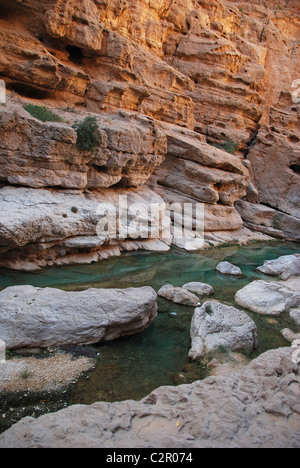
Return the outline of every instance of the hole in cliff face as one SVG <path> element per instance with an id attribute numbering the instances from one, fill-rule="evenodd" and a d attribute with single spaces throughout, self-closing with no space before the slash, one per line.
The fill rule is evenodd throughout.
<path id="1" fill-rule="evenodd" d="M 11 19 L 14 15 L 15 17 L 15 7 L 12 2 L 7 0 L 4 0 L 0 2 L 0 19 L 7 21 Z"/>
<path id="2" fill-rule="evenodd" d="M 71 46 L 67 46 L 65 49 L 69 54 L 69 60 L 75 64 L 81 64 L 83 58 L 83 54 L 81 49 L 79 47 L 69 45 Z"/>
<path id="3" fill-rule="evenodd" d="M 21 83 L 11 83 L 7 85 L 7 89 L 8 89 L 15 92 L 21 96 L 33 99 L 42 100 L 46 99 L 51 95 L 48 91 L 37 88 L 33 86 Z"/>
<path id="4" fill-rule="evenodd" d="M 290 169 L 295 173 L 299 175 L 300 175 L 300 164 L 294 164 L 290 166 Z"/>
<path id="5" fill-rule="evenodd" d="M 293 143 L 299 143 L 300 139 L 295 135 L 291 135 L 289 138 L 290 142 Z"/>

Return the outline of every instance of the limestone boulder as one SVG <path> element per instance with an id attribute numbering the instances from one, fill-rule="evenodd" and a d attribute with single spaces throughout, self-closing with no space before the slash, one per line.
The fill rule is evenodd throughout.
<path id="1" fill-rule="evenodd" d="M 208 284 L 197 282 L 191 282 L 184 285 L 183 288 L 199 296 L 209 296 L 214 294 L 214 290 L 213 287 Z"/>
<path id="2" fill-rule="evenodd" d="M 90 289 L 80 292 L 67 292 L 51 288 L 35 288 L 31 286 L 15 286 L 6 289 L 0 293 L 0 337 L 6 344 L 7 349 L 31 348 L 80 344 L 81 345 L 97 343 L 110 340 L 140 332 L 150 325 L 157 316 L 157 296 L 154 290 L 150 287 L 123 289 Z"/>
<path id="3" fill-rule="evenodd" d="M 162 297 L 170 301 L 175 302 L 175 303 L 184 305 L 194 307 L 199 303 L 199 298 L 194 294 L 190 292 L 186 289 L 185 288 L 175 287 L 171 285 L 165 285 L 157 292 L 158 296 Z"/>
<path id="4" fill-rule="evenodd" d="M 281 333 L 285 340 L 291 343 L 296 342 L 294 341 L 299 341 L 300 343 L 300 333 L 296 333 L 291 330 L 287 328 L 286 328 L 282 330 L 281 329 Z"/>
<path id="5" fill-rule="evenodd" d="M 290 316 L 295 323 L 300 326 L 300 309 L 294 309 L 290 311 Z"/>
<path id="6" fill-rule="evenodd" d="M 294 255 L 290 255 L 282 256 L 277 259 L 269 261 L 265 261 L 263 266 L 258 267 L 258 272 L 259 271 L 267 275 L 276 276 L 281 276 L 282 280 L 286 280 L 294 276 L 300 276 L 300 257 L 299 253 Z"/>
<path id="7" fill-rule="evenodd" d="M 298 289 L 293 289 L 282 282 L 283 283 L 269 282 L 258 280 L 249 284 L 237 292 L 235 296 L 235 301 L 241 306 L 259 314 L 266 315 L 278 316 L 287 311 L 293 308 L 297 308 L 300 304 L 300 293 Z"/>
<path id="8" fill-rule="evenodd" d="M 258 341 L 257 328 L 254 322 L 245 312 L 218 302 L 210 301 L 203 304 L 201 308 L 196 309 L 192 320 L 191 331 L 192 346 L 188 356 L 193 359 L 198 359 L 210 352 L 216 351 L 220 348 L 224 348 L 228 350 L 240 352 L 243 351 L 253 351 L 258 345 Z"/>
<path id="9" fill-rule="evenodd" d="M 219 263 L 216 268 L 216 270 L 220 273 L 224 275 L 239 276 L 243 275 L 242 274 L 242 272 L 240 268 L 230 263 L 230 262 L 225 261 L 220 263 Z"/>

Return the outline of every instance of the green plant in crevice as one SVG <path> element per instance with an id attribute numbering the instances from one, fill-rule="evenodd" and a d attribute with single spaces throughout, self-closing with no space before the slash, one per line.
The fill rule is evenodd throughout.
<path id="1" fill-rule="evenodd" d="M 229 137 L 223 145 L 216 144 L 212 145 L 219 149 L 226 151 L 227 153 L 234 154 L 236 153 L 240 145 L 239 143 L 236 143 L 231 139 Z"/>
<path id="2" fill-rule="evenodd" d="M 94 152 L 99 144 L 101 136 L 98 127 L 97 122 L 97 118 L 89 116 L 85 118 L 82 122 L 76 122 L 73 126 L 77 133 L 77 142 L 76 144 L 79 150 L 84 151 L 90 152 Z"/>
<path id="3" fill-rule="evenodd" d="M 29 371 L 27 369 L 25 370 L 20 373 L 20 377 L 24 380 L 28 380 L 29 379 L 31 375 Z"/>
<path id="4" fill-rule="evenodd" d="M 25 104 L 23 107 L 30 115 L 43 122 L 63 122 L 63 120 L 60 116 L 56 114 L 51 110 L 44 106 L 39 106 L 32 104 Z"/>
<path id="5" fill-rule="evenodd" d="M 211 303 L 207 303 L 206 305 L 205 312 L 210 315 L 213 313 L 212 303 L 211 305 Z"/>

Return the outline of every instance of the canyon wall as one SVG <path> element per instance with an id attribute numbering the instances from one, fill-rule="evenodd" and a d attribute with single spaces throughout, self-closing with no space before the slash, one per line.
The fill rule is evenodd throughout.
<path id="1" fill-rule="evenodd" d="M 0 109 L 0 233 L 1 265 L 22 268 L 77 261 L 96 261 L 106 255 L 117 254 L 122 250 L 143 248 L 167 250 L 172 241 L 164 239 L 160 231 L 139 237 L 136 232 L 117 242 L 109 235 L 102 244 L 97 237 L 97 203 L 108 201 L 117 206 L 119 196 L 128 195 L 133 202 L 158 203 L 164 216 L 167 203 L 204 203 L 206 240 L 213 246 L 222 239 L 251 238 L 250 230 L 285 239 L 300 241 L 300 206 L 299 197 L 300 137 L 298 93 L 294 81 L 300 78 L 300 1 L 277 0 L 244 2 L 219 0 L 50 0 L 41 3 L 34 0 L 0 0 L 0 79 L 6 82 L 8 100 Z M 100 139 L 92 152 L 78 149 L 75 124 L 90 116 L 96 119 Z M 41 122 L 23 108 L 28 103 L 51 108 L 59 118 L 59 122 Z"/>

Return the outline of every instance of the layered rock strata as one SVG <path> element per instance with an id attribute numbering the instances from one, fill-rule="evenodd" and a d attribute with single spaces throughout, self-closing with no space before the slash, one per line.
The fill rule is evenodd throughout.
<path id="1" fill-rule="evenodd" d="M 252 238 L 242 227 L 282 239 L 299 240 L 299 202 L 298 189 L 299 165 L 298 144 L 300 140 L 297 80 L 299 76 L 299 13 L 294 3 L 281 1 L 224 2 L 220 0 L 206 1 L 179 0 L 109 2 L 65 0 L 51 0 L 41 5 L 35 1 L 1 0 L 0 27 L 0 79 L 5 81 L 8 93 L 13 101 L 0 109 L 0 181 L 3 185 L 60 191 L 66 189 L 98 191 L 117 187 L 134 188 L 147 184 L 168 203 L 203 203 L 205 211 L 205 230 L 211 245 L 230 239 Z M 76 133 L 72 125 L 87 116 L 96 116 L 101 139 L 95 152 L 83 153 L 76 147 Z M 63 119 L 63 123 L 42 123 L 32 118 L 22 107 L 28 102 L 52 108 Z M 203 247 L 202 238 L 190 232 L 185 239 L 173 241 L 177 247 L 195 249 Z M 142 247 L 145 239 L 140 238 L 138 248 Z M 25 262 L 31 256 L 23 251 Z"/>
<path id="2" fill-rule="evenodd" d="M 165 251 L 170 248 L 166 243 L 158 239 L 160 235 L 160 214 L 164 217 L 165 205 L 160 196 L 144 187 L 137 189 L 111 189 L 88 193 L 82 193 L 78 191 L 63 191 L 26 188 L 5 187 L 0 190 L 1 217 L 0 222 L 0 233 L 1 265 L 17 269 L 34 269 L 40 267 L 73 263 L 87 263 L 96 262 L 111 255 L 120 255 L 121 251 L 144 249 Z M 130 212 L 129 207 L 135 206 L 135 210 Z M 149 229 L 150 219 L 154 220 Z M 124 207 L 124 215 L 119 211 Z"/>
<path id="3" fill-rule="evenodd" d="M 0 112 L 0 124 L 2 135 L 0 146 L 0 179 L 3 184 L 41 188 L 97 189 L 108 188 L 117 184 L 126 187 L 137 187 L 144 184 L 150 176 L 155 168 L 163 162 L 167 147 L 166 137 L 160 132 L 153 120 L 142 116 L 128 115 L 124 113 L 108 116 L 96 114 L 99 136 L 99 140 L 95 148 L 90 151 L 81 150 L 76 146 L 77 140 L 77 134 L 70 119 L 83 121 L 85 117 L 79 114 L 67 115 L 68 123 L 40 122 L 19 106 L 9 104 Z"/>

